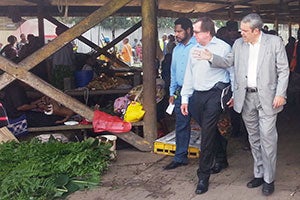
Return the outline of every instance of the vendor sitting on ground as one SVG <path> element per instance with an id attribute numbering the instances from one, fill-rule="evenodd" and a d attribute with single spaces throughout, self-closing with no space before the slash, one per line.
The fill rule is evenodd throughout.
<path id="1" fill-rule="evenodd" d="M 13 121 L 18 118 L 25 115 L 27 122 L 27 127 L 34 127 L 51 126 L 60 125 L 64 122 L 68 120 L 74 113 L 74 112 L 67 108 L 59 104 L 52 99 L 48 97 L 43 97 L 35 101 L 31 102 L 27 96 L 24 88 L 22 85 L 23 83 L 19 81 L 15 81 L 10 84 L 3 89 L 4 92 L 3 105 L 6 110 L 9 121 Z"/>

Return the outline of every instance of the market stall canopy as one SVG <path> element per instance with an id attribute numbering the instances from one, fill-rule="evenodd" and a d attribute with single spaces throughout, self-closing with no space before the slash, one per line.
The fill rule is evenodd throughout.
<path id="1" fill-rule="evenodd" d="M 13 33 L 13 35 L 19 35 L 22 33 L 26 35 L 31 34 L 35 35 L 35 36 L 39 35 L 38 30 L 38 19 L 34 18 L 36 19 L 29 19 L 27 20 L 18 27 Z M 57 26 L 45 19 L 44 20 L 44 26 L 45 40 L 52 40 L 57 36 L 55 32 L 55 30 Z"/>
<path id="2" fill-rule="evenodd" d="M 290 22 L 295 23 L 299 23 L 300 13 L 300 0 L 158 0 L 158 4 L 159 10 L 158 15 L 162 17 L 174 17 L 183 16 L 196 18 L 197 17 L 204 14 L 216 19 L 222 19 L 226 20 L 231 19 L 240 19 L 245 15 L 251 12 L 256 12 L 261 15 L 265 22 L 274 22 L 276 19 L 279 22 L 286 23 Z M 38 6 L 43 6 L 48 13 L 53 16 L 62 16 L 66 15 L 71 16 L 85 16 L 107 3 L 110 0 L 0 0 L 0 15 L 14 17 L 17 15 L 22 16 L 37 16 Z M 129 16 L 130 15 L 141 15 L 141 0 L 133 0 L 118 11 L 117 14 Z"/>

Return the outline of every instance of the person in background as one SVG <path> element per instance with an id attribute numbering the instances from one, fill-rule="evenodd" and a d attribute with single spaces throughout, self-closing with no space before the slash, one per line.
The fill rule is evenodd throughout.
<path id="1" fill-rule="evenodd" d="M 300 37 L 300 27 L 297 32 L 297 41 L 295 43 L 296 47 L 294 48 L 296 48 L 296 52 L 295 53 L 297 59 L 295 60 L 297 60 L 297 64 L 295 68 L 295 71 L 296 73 L 300 73 L 300 41 L 299 43 Z"/>
<path id="2" fill-rule="evenodd" d="M 0 51 L 0 55 L 3 55 L 3 53 L 5 57 L 10 60 L 14 62 L 17 62 L 18 60 L 18 53 L 16 48 L 15 45 L 17 41 L 17 38 L 13 35 L 11 35 L 7 38 L 8 44 L 4 46 L 2 50 Z"/>
<path id="3" fill-rule="evenodd" d="M 231 42 L 229 36 L 229 34 L 227 28 L 228 27 L 222 26 L 224 27 L 220 27 L 217 31 L 215 36 L 220 39 L 229 44 L 230 46 Z"/>
<path id="4" fill-rule="evenodd" d="M 26 43 L 27 45 L 27 42 L 26 37 L 24 33 L 20 34 L 20 39 L 21 39 L 17 44 L 17 49 L 19 52 Z"/>
<path id="5" fill-rule="evenodd" d="M 24 83 L 17 80 L 11 83 L 3 89 L 4 97 L 2 103 L 6 110 L 9 121 L 14 121 L 24 115 L 27 122 L 28 127 L 32 127 L 51 126 L 62 124 L 63 123 L 56 123 L 64 119 L 64 117 L 56 115 L 51 115 L 45 114 L 43 110 L 39 109 L 43 106 L 40 100 L 32 101 L 31 102 L 26 93 Z"/>
<path id="6" fill-rule="evenodd" d="M 138 61 L 142 62 L 142 44 L 140 43 L 139 42 L 136 46 L 135 50 L 137 58 L 137 62 Z"/>
<path id="7" fill-rule="evenodd" d="M 53 85 L 57 88 L 62 90 L 64 86 L 64 78 L 68 78 L 72 77 L 75 70 L 76 70 L 75 63 L 75 55 L 73 49 L 73 47 L 71 43 L 67 43 L 66 45 L 61 48 L 52 55 L 50 63 L 48 65 L 48 69 L 49 79 Z M 57 26 L 56 28 L 56 32 L 57 36 L 61 35 L 63 32 L 67 30 L 65 27 L 61 26 Z"/>
<path id="8" fill-rule="evenodd" d="M 163 79 L 165 83 L 165 87 L 167 96 L 169 95 L 169 90 L 171 78 L 171 68 L 172 54 L 169 53 L 164 56 L 164 59 L 161 64 L 161 70 L 162 68 L 161 73 L 162 79 Z"/>
<path id="9" fill-rule="evenodd" d="M 164 56 L 165 54 L 166 56 L 167 50 L 168 36 L 165 32 L 162 37 L 161 43 L 160 46 Z"/>
<path id="10" fill-rule="evenodd" d="M 232 130 L 231 131 L 231 137 L 235 138 L 242 137 L 242 149 L 247 151 L 250 150 L 250 145 L 248 139 L 248 134 L 245 126 L 240 113 L 238 113 L 232 108 L 229 109 L 229 110 L 231 121 Z M 241 34 L 238 29 L 238 22 L 236 21 L 230 20 L 226 22 L 226 27 L 227 33 L 223 38 L 219 38 L 226 42 L 231 46 L 233 46 L 234 42 L 239 38 L 241 38 Z"/>
<path id="11" fill-rule="evenodd" d="M 174 49 L 176 45 L 175 36 L 173 34 L 169 34 L 168 37 L 168 41 L 166 49 L 166 55 L 168 54 L 172 54 L 173 50 Z"/>
<path id="12" fill-rule="evenodd" d="M 238 22 L 236 21 L 230 20 L 226 22 L 226 26 L 228 34 L 229 40 L 229 42 L 228 42 L 230 46 L 232 46 L 236 39 L 240 38 L 241 36 L 241 34 L 238 29 Z"/>
<path id="13" fill-rule="evenodd" d="M 293 56 L 295 46 L 296 40 L 295 38 L 291 36 L 291 37 L 288 38 L 288 42 L 285 47 L 287 55 L 288 61 L 290 63 Z"/>
<path id="14" fill-rule="evenodd" d="M 123 45 L 121 53 L 123 61 L 128 65 L 131 66 L 133 58 L 132 49 L 131 45 L 129 44 L 129 40 L 128 38 L 124 38 L 123 41 Z"/>
<path id="15" fill-rule="evenodd" d="M 266 25 L 264 25 L 262 29 L 262 32 L 267 33 L 268 33 L 269 29 L 270 28 Z"/>
<path id="16" fill-rule="evenodd" d="M 214 159 L 219 169 L 223 169 L 228 167 L 227 156 L 226 151 L 223 147 L 224 138 L 220 134 L 217 125 L 222 110 L 221 103 L 221 97 L 223 89 L 230 86 L 230 82 L 233 83 L 232 76 L 233 78 L 232 69 L 211 68 L 209 62 L 205 60 L 198 60 L 196 57 L 200 50 L 208 49 L 218 55 L 223 56 L 227 55 L 230 52 L 231 48 L 227 43 L 215 37 L 215 25 L 211 18 L 205 17 L 200 17 L 194 24 L 194 34 L 198 44 L 191 49 L 189 55 L 183 85 L 181 92 L 181 111 L 184 116 L 189 116 L 190 114 L 201 127 L 201 142 L 200 147 L 201 153 L 199 159 L 199 167 L 197 171 L 198 179 L 199 179 L 195 193 L 198 194 L 202 194 L 208 191 L 210 174 L 215 172 L 213 168 L 212 170 Z"/>
<path id="17" fill-rule="evenodd" d="M 249 140 L 254 161 L 254 178 L 247 183 L 247 188 L 255 188 L 263 185 L 262 190 L 263 195 L 268 196 L 272 194 L 275 188 L 274 184 L 276 171 L 277 151 L 277 144 L 278 136 L 276 126 L 277 114 L 283 110 L 283 106 L 286 102 L 286 93 L 289 77 L 289 67 L 284 45 L 280 37 L 262 32 L 263 23 L 261 17 L 255 13 L 251 13 L 244 17 L 241 22 L 241 31 L 242 37 L 234 43 L 232 52 L 225 57 L 213 54 L 209 50 L 205 50 L 199 53 L 199 59 L 205 59 L 212 62 L 212 68 L 227 67 L 234 65 L 235 74 L 234 91 L 234 99 L 231 100 L 230 104 L 234 104 L 234 108 L 237 112 L 241 112 L 249 135 Z"/>
<path id="18" fill-rule="evenodd" d="M 131 46 L 132 48 L 132 52 L 134 61 L 137 61 L 137 57 L 136 48 L 138 43 L 138 39 L 136 38 L 135 37 Z"/>
<path id="19" fill-rule="evenodd" d="M 270 34 L 274 35 L 279 36 L 278 32 L 275 30 L 270 30 L 266 33 L 269 34 Z"/>
<path id="20" fill-rule="evenodd" d="M 164 167 L 165 170 L 169 170 L 174 169 L 180 166 L 187 165 L 188 163 L 188 149 L 190 140 L 191 128 L 190 123 L 191 119 L 191 115 L 183 115 L 180 110 L 181 102 L 181 98 L 180 93 L 182 86 L 187 64 L 188 56 L 191 48 L 196 45 L 196 41 L 193 35 L 193 26 L 191 20 L 187 18 L 179 18 L 174 22 L 175 26 L 174 28 L 175 36 L 176 40 L 178 44 L 173 50 L 171 62 L 171 78 L 169 90 L 169 104 L 175 104 L 175 108 L 176 122 L 175 126 L 176 144 L 176 148 L 175 155 L 172 162 Z"/>

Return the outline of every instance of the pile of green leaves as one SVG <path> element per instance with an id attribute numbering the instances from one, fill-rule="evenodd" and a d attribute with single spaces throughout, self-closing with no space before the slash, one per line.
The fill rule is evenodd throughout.
<path id="1" fill-rule="evenodd" d="M 99 185 L 101 175 L 107 168 L 109 163 L 110 145 L 101 144 L 96 140 L 92 138 L 79 142 L 62 143 L 50 137 L 50 141 L 46 143 L 42 143 L 35 139 L 18 143 L 14 142 L 4 143 L 0 145 L 0 200 L 10 199 L 19 200 L 40 200 L 62 198 L 75 191 L 82 189 L 88 189 Z"/>

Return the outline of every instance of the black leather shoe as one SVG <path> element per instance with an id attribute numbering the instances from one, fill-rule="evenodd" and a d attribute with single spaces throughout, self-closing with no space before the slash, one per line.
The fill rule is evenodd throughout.
<path id="1" fill-rule="evenodd" d="M 267 196 L 271 195 L 274 191 L 274 182 L 267 184 L 269 183 L 264 182 L 263 184 L 262 191 L 263 195 Z"/>
<path id="2" fill-rule="evenodd" d="M 208 179 L 204 179 L 206 180 L 199 180 L 198 185 L 197 183 L 197 187 L 195 193 L 198 194 L 202 194 L 208 191 L 208 186 L 209 184 Z"/>
<path id="3" fill-rule="evenodd" d="M 165 170 L 169 170 L 174 169 L 181 166 L 187 165 L 187 163 L 181 163 L 174 161 L 172 161 L 172 162 L 165 166 L 164 169 Z"/>
<path id="4" fill-rule="evenodd" d="M 264 183 L 264 182 L 263 178 L 255 178 L 251 180 L 251 181 L 247 183 L 247 187 L 249 188 L 253 188 L 258 187 Z"/>
<path id="5" fill-rule="evenodd" d="M 228 163 L 227 161 L 225 162 L 219 162 L 215 163 L 215 164 L 211 169 L 210 173 L 212 174 L 216 174 L 218 173 L 223 169 L 227 168 L 228 167 Z"/>

